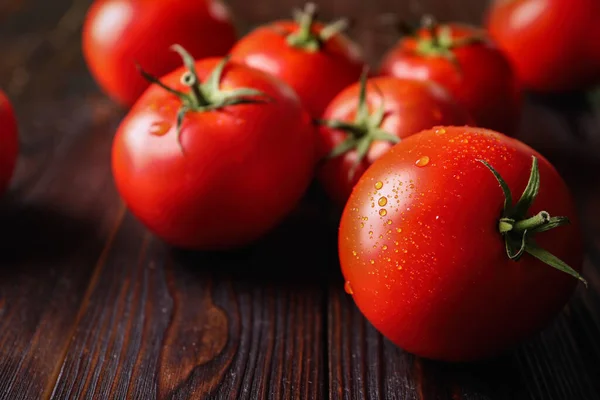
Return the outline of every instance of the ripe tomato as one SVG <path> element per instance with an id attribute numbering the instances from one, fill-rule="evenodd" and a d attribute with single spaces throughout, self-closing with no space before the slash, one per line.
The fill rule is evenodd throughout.
<path id="1" fill-rule="evenodd" d="M 487 24 L 490 34 L 514 64 L 517 75 L 523 85 L 533 90 L 551 92 L 585 89 L 600 82 L 600 27 L 597 22 L 600 17 L 600 2 L 596 0 L 521 0 L 508 1 L 502 0 L 494 2 L 488 13 Z"/>
<path id="2" fill-rule="evenodd" d="M 232 60 L 238 61 L 267 72 L 284 80 L 298 93 L 304 105 L 314 118 L 320 117 L 329 102 L 338 92 L 359 79 L 364 63 L 356 45 L 340 32 L 344 25 L 343 20 L 326 26 L 314 21 L 315 13 L 314 5 L 308 4 L 304 13 L 299 13 L 296 21 L 278 21 L 258 28 L 239 40 L 231 52 Z"/>
<path id="3" fill-rule="evenodd" d="M 358 307 L 375 327 L 401 348 L 423 357 L 448 361 L 470 361 L 498 354 L 542 327 L 560 310 L 573 292 L 578 274 L 582 264 L 582 242 L 576 220 L 572 225 L 560 226 L 568 222 L 561 216 L 576 219 L 573 200 L 564 182 L 550 163 L 534 150 L 517 140 L 489 130 L 465 127 L 437 127 L 408 137 L 380 158 L 364 173 L 349 199 L 341 219 L 339 235 L 339 256 L 347 290 L 352 294 Z M 515 197 L 507 200 L 492 169 L 500 175 Z M 527 186 L 527 191 L 517 203 L 517 197 Z M 553 255 L 539 249 L 550 249 Z"/>
<path id="4" fill-rule="evenodd" d="M 386 54 L 381 65 L 380 74 L 409 79 L 432 80 L 445 87 L 459 101 L 467 108 L 478 126 L 496 130 L 508 134 L 513 134 L 518 126 L 521 110 L 521 93 L 510 64 L 500 51 L 492 44 L 481 30 L 471 27 L 457 24 L 437 25 L 433 22 L 429 21 L 413 35 L 400 39 L 397 45 Z"/>
<path id="5" fill-rule="evenodd" d="M 228 8 L 219 0 L 200 0 L 192 1 L 172 0 L 150 1 L 128 0 L 96 0 L 88 11 L 83 28 L 83 54 L 92 75 L 103 90 L 116 101 L 127 107 L 131 106 L 148 86 L 148 82 L 143 79 L 136 70 L 136 62 L 143 66 L 151 73 L 160 76 L 172 71 L 180 65 L 176 54 L 169 51 L 170 46 L 177 43 L 189 50 L 196 59 L 215 56 L 224 56 L 233 45 L 236 39 L 236 33 L 231 21 Z"/>
<path id="6" fill-rule="evenodd" d="M 15 166 L 18 153 L 18 130 L 16 118 L 12 106 L 4 93 L 0 90 L 0 194 L 5 191 L 11 179 Z"/>
<path id="7" fill-rule="evenodd" d="M 328 158 L 319 169 L 318 176 L 324 188 L 335 202 L 343 207 L 357 181 L 371 163 L 401 139 L 418 132 L 436 125 L 462 125 L 471 123 L 471 119 L 466 110 L 451 97 L 446 90 L 432 82 L 398 79 L 391 77 L 377 77 L 367 80 L 364 74 L 360 82 L 353 84 L 338 94 L 325 110 L 320 131 L 320 157 Z"/>
<path id="8" fill-rule="evenodd" d="M 133 213 L 155 234 L 176 247 L 200 249 L 223 249 L 245 245 L 261 236 L 285 217 L 300 199 L 312 178 L 316 162 L 316 135 L 310 118 L 290 87 L 264 72 L 216 58 L 195 61 L 182 49 L 178 49 L 184 57 L 187 69 L 177 69 L 163 78 L 161 84 L 150 86 L 121 123 L 114 141 L 112 159 L 113 172 L 118 190 Z"/>

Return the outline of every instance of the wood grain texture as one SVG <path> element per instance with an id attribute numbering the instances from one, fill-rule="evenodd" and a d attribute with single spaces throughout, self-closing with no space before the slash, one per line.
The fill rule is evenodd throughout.
<path id="1" fill-rule="evenodd" d="M 600 399 L 600 216 L 600 177 L 586 177 L 584 172 L 600 170 L 600 115 L 587 110 L 579 95 L 528 99 L 519 137 L 549 158 L 566 178 L 576 196 L 587 240 L 586 274 L 591 289 L 579 291 L 560 316 L 544 332 L 503 357 L 474 365 L 451 365 L 422 360 L 402 351 L 381 336 L 363 317 L 343 290 L 337 262 L 335 218 L 318 187 L 313 187 L 300 207 L 277 229 L 255 245 L 230 253 L 196 253 L 173 250 L 147 232 L 121 203 L 113 185 L 109 162 L 112 136 L 123 113 L 100 93 L 88 74 L 80 52 L 80 24 L 91 0 L 10 0 L 0 6 L 0 84 L 14 102 L 19 119 L 22 149 L 17 172 L 10 192 L 0 204 L 0 399 L 399 399 L 418 400 Z M 349 32 L 361 45 L 371 66 L 397 38 L 389 23 L 397 16 L 415 21 L 422 13 L 434 13 L 442 19 L 480 23 L 486 3 L 479 0 L 448 1 L 440 0 L 318 0 L 323 20 L 347 15 L 353 23 Z M 272 19 L 289 17 L 291 8 L 303 6 L 302 0 L 229 0 L 242 32 Z"/>

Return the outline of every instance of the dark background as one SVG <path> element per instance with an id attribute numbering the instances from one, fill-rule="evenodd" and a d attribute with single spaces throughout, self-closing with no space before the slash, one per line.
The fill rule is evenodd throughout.
<path id="1" fill-rule="evenodd" d="M 111 138 L 124 112 L 100 93 L 86 70 L 80 51 L 80 26 L 90 1 L 0 0 L 0 85 L 13 101 L 19 119 L 22 151 L 12 189 L 0 202 L 0 399 L 76 398 L 113 399 L 136 398 L 234 398 L 455 399 L 600 399 L 600 274 L 600 186 L 600 116 L 586 109 L 582 95 L 529 96 L 519 137 L 540 151 L 556 165 L 577 198 L 587 243 L 585 274 L 591 288 L 581 288 L 566 309 L 544 332 L 501 358 L 474 365 L 448 365 L 414 358 L 384 340 L 362 317 L 344 291 L 336 256 L 336 227 L 320 191 L 313 187 L 299 210 L 271 235 L 250 248 L 226 254 L 175 252 L 151 235 L 125 210 L 115 190 L 109 167 Z M 416 21 L 423 13 L 434 13 L 439 19 L 481 23 L 486 3 L 481 0 L 351 0 L 318 0 L 323 19 L 349 15 L 354 24 L 348 33 L 362 45 L 372 66 L 397 37 L 385 22 L 392 12 Z M 256 24 L 289 16 L 292 7 L 304 2 L 287 0 L 229 0 L 243 32 Z"/>

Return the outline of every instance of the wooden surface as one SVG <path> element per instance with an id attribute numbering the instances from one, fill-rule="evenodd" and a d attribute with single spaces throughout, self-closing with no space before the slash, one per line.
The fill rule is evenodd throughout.
<path id="1" fill-rule="evenodd" d="M 88 74 L 80 53 L 79 28 L 89 1 L 3 0 L 0 4 L 0 84 L 14 101 L 20 122 L 22 153 L 11 191 L 0 202 L 0 399 L 201 399 L 205 398 L 278 399 L 517 399 L 600 400 L 600 115 L 586 111 L 580 97 L 529 99 L 520 137 L 552 160 L 576 194 L 586 234 L 587 253 L 585 271 L 591 289 L 580 289 L 563 313 L 544 332 L 503 357 L 474 365 L 450 365 L 417 359 L 390 344 L 367 323 L 344 292 L 337 264 L 335 227 L 322 222 L 326 205 L 319 190 L 311 191 L 301 208 L 271 235 L 250 248 L 226 254 L 180 252 L 169 248 L 151 235 L 124 209 L 114 188 L 109 166 L 110 140 L 123 113 L 100 93 Z M 346 14 L 355 21 L 350 33 L 363 45 L 372 64 L 394 40 L 394 33 L 381 25 L 389 12 L 415 18 L 424 12 L 433 12 L 441 18 L 479 23 L 486 4 L 481 0 L 371 0 L 321 0 L 323 18 Z M 268 20 L 287 16 L 291 7 L 303 4 L 292 0 L 230 1 L 243 29 Z"/>

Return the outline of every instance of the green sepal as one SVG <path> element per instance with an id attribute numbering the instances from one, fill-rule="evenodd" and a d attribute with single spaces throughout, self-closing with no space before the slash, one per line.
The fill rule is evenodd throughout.
<path id="1" fill-rule="evenodd" d="M 374 141 L 386 141 L 396 145 L 401 139 L 381 129 L 385 116 L 385 110 L 384 97 L 378 87 L 374 86 L 375 90 L 379 92 L 381 97 L 381 104 L 370 115 L 367 99 L 368 67 L 365 67 L 360 78 L 358 100 L 354 121 L 351 122 L 339 120 L 326 120 L 320 119 L 314 121 L 319 125 L 346 132 L 348 136 L 345 140 L 338 144 L 324 159 L 329 159 L 338 157 L 352 150 L 356 150 L 357 156 L 354 164 L 349 171 L 349 179 L 353 178 L 356 170 L 366 156 Z"/>
<path id="2" fill-rule="evenodd" d="M 587 288 L 587 282 L 580 274 L 567 264 L 546 250 L 538 246 L 534 240 L 535 235 L 570 223 L 569 219 L 563 216 L 551 217 L 547 211 L 541 211 L 530 217 L 526 217 L 529 210 L 539 193 L 540 185 L 540 177 L 537 158 L 533 156 L 530 174 L 527 185 L 517 203 L 513 207 L 510 188 L 501 176 L 490 164 L 483 160 L 479 160 L 493 175 L 502 189 L 504 196 L 504 202 L 503 211 L 498 223 L 498 230 L 504 239 L 507 256 L 510 260 L 518 261 L 525 252 L 550 266 L 568 274 L 584 283 Z"/>
<path id="3" fill-rule="evenodd" d="M 286 38 L 288 45 L 309 52 L 316 52 L 320 51 L 326 42 L 334 36 L 347 29 L 349 22 L 345 19 L 340 19 L 328 24 L 317 34 L 313 30 L 317 15 L 318 8 L 314 3 L 310 2 L 305 5 L 304 10 L 293 10 L 293 17 L 299 28 L 294 32 L 289 34 Z"/>
<path id="4" fill-rule="evenodd" d="M 587 289 L 588 285 L 586 280 L 576 271 L 564 262 L 546 250 L 538 246 L 534 241 L 530 240 L 527 244 L 525 251 L 529 254 L 541 261 L 549 265 L 558 270 L 568 274 L 582 282 Z"/>
<path id="5" fill-rule="evenodd" d="M 140 66 L 136 65 L 142 76 L 151 83 L 157 85 L 172 94 L 180 98 L 182 104 L 177 113 L 176 124 L 177 141 L 183 154 L 183 147 L 181 141 L 181 132 L 184 119 L 188 112 L 206 112 L 237 105 L 265 103 L 274 99 L 261 91 L 251 88 L 240 88 L 229 90 L 220 90 L 220 84 L 225 67 L 229 60 L 229 56 L 223 58 L 213 69 L 204 83 L 199 80 L 195 65 L 195 60 L 182 46 L 175 44 L 170 48 L 179 54 L 187 71 L 181 77 L 181 83 L 189 88 L 190 92 L 186 93 L 167 86 L 157 78 L 143 70 Z"/>

